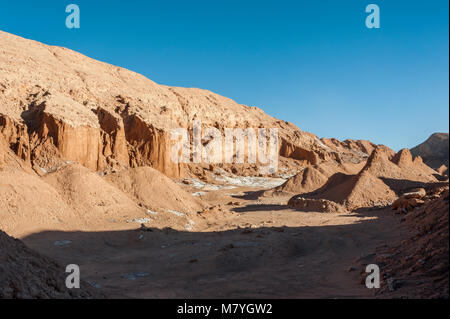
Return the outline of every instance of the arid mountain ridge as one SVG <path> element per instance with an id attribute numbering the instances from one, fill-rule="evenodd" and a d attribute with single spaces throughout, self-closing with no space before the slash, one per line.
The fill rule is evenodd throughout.
<path id="1" fill-rule="evenodd" d="M 449 133 L 434 133 L 424 142 L 417 146 L 411 149 L 411 153 L 415 156 L 419 156 L 423 158 L 424 163 L 436 170 L 441 170 L 444 172 L 448 170 L 449 164 Z"/>
<path id="2" fill-rule="evenodd" d="M 143 76 L 127 70 L 91 59 L 68 49 L 46 45 L 6 33 L 0 32 L 1 53 L 0 58 L 0 130 L 17 155 L 31 165 L 50 170 L 57 165 L 58 158 L 76 161 L 93 170 L 100 171 L 116 166 L 151 166 L 172 177 L 179 177 L 186 174 L 185 165 L 172 163 L 169 158 L 170 146 L 170 129 L 182 127 L 191 129 L 194 121 L 201 121 L 204 127 L 229 128 L 279 128 L 280 156 L 307 164 L 317 164 L 323 161 L 350 162 L 360 162 L 368 157 L 375 146 L 367 141 L 355 141 L 319 140 L 315 135 L 302 131 L 294 125 L 271 117 L 258 108 L 241 105 L 229 99 L 205 90 L 190 88 L 178 88 L 159 85 Z"/>

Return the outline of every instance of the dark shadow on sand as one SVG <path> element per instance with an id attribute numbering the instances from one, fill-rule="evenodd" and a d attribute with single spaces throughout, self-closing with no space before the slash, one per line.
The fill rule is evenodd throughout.
<path id="1" fill-rule="evenodd" d="M 215 232 L 192 232 L 151 228 L 140 230 L 138 224 L 135 231 L 71 232 L 49 231 L 33 234 L 23 239 L 28 246 L 54 259 L 62 265 L 75 264 L 81 266 L 82 278 L 96 287 L 108 297 L 131 298 L 349 298 L 372 297 L 371 293 L 360 282 L 359 270 L 349 273 L 348 268 L 355 265 L 355 260 L 375 250 L 378 246 L 398 239 L 398 217 L 385 211 L 359 212 L 377 218 L 351 224 L 327 226 L 241 228 Z M 285 207 L 268 205 L 267 209 L 285 209 Z"/>
<path id="2" fill-rule="evenodd" d="M 252 205 L 247 205 L 242 207 L 232 208 L 231 210 L 234 212 L 243 213 L 255 211 L 276 211 L 289 209 L 290 208 L 285 205 L 267 204 L 250 204 Z"/>

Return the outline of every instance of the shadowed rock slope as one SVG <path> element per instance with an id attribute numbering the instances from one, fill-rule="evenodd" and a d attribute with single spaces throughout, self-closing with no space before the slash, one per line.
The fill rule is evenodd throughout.
<path id="1" fill-rule="evenodd" d="M 442 186 L 426 187 L 427 198 L 423 205 L 414 209 L 410 212 L 403 213 L 405 222 L 409 227 L 411 234 L 407 239 L 396 245 L 391 244 L 379 247 L 371 259 L 364 262 L 364 269 L 366 264 L 373 263 L 379 265 L 382 276 L 381 289 L 376 291 L 376 295 L 381 298 L 441 298 L 448 299 L 449 295 L 449 190 L 448 185 Z"/>
<path id="2" fill-rule="evenodd" d="M 0 230 L 0 299 L 43 299 L 56 298 L 60 299 L 73 298 L 91 298 L 100 296 L 91 289 L 87 288 L 89 284 L 83 282 L 80 289 L 67 289 L 65 285 L 66 276 L 65 269 L 50 259 L 41 255 L 25 246 L 22 242 L 9 236 Z"/>
<path id="3" fill-rule="evenodd" d="M 437 170 L 444 164 L 448 170 L 449 164 L 449 133 L 435 133 L 428 138 L 425 142 L 411 149 L 411 153 L 415 156 L 421 156 L 426 164 L 431 167 Z"/>

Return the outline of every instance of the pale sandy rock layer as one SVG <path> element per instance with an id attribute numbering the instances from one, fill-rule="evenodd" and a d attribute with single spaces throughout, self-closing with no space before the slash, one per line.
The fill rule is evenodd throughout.
<path id="1" fill-rule="evenodd" d="M 301 131 L 294 125 L 274 118 L 266 114 L 260 109 L 239 104 L 230 99 L 202 89 L 169 87 L 157 84 L 143 76 L 125 69 L 94 60 L 76 52 L 64 48 L 49 46 L 0 31 L 0 130 L 17 154 L 32 165 L 48 169 L 57 164 L 58 159 L 76 161 L 90 169 L 100 171 L 118 167 L 151 166 L 172 177 L 179 177 L 185 174 L 185 165 L 174 163 L 170 158 L 170 151 L 173 143 L 170 139 L 171 129 L 181 127 L 191 129 L 196 121 L 200 121 L 204 127 L 214 127 L 223 132 L 225 128 L 279 128 L 279 155 L 306 165 L 313 165 L 330 160 L 338 162 L 360 162 L 366 159 L 373 144 L 362 141 L 347 141 L 337 146 L 332 143 L 324 143 L 312 134 Z"/>

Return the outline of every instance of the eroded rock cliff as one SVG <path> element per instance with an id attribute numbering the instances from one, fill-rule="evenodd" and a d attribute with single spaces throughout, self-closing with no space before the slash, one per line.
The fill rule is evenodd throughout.
<path id="1" fill-rule="evenodd" d="M 184 176 L 188 165 L 173 162 L 169 156 L 173 145 L 170 134 L 173 128 L 185 128 L 191 131 L 195 122 L 201 122 L 203 127 L 213 127 L 223 132 L 225 128 L 275 128 L 279 130 L 279 155 L 301 165 L 316 165 L 323 161 L 350 162 L 360 162 L 365 160 L 372 147 L 370 143 L 358 142 L 346 143 L 347 153 L 341 151 L 342 146 L 334 142 L 324 143 L 312 134 L 302 131 L 293 124 L 278 120 L 266 114 L 260 109 L 239 104 L 230 99 L 205 90 L 190 88 L 181 88 L 159 85 L 145 77 L 128 70 L 94 60 L 68 49 L 49 46 L 0 31 L 0 131 L 9 143 L 11 149 L 37 171 L 47 171 L 58 165 L 59 161 L 73 160 L 93 170 L 101 171 L 118 167 L 152 166 L 171 177 Z"/>

